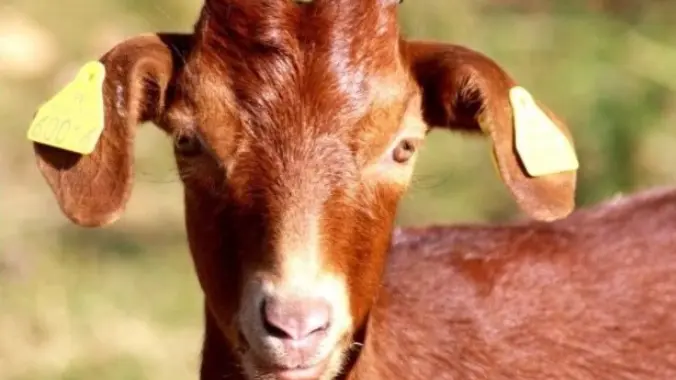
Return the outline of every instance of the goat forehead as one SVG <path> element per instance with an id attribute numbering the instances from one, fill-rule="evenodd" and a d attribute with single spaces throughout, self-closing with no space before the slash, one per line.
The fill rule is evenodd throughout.
<path id="1" fill-rule="evenodd" d="M 383 105 L 389 101 L 397 101 L 391 95 L 399 93 L 401 88 L 406 88 L 408 76 L 395 53 L 379 59 L 374 53 L 356 52 L 339 49 L 322 52 L 302 51 L 298 57 L 281 52 L 262 54 L 248 54 L 244 60 L 224 49 L 209 52 L 208 59 L 199 61 L 199 67 L 191 79 L 195 82 L 194 90 L 201 93 L 200 99 L 208 103 L 230 101 L 232 110 L 244 114 L 245 118 L 261 125 L 274 125 L 283 122 L 290 124 L 320 127 L 331 122 L 345 124 L 356 121 L 367 113 L 374 104 Z"/>
<path id="2" fill-rule="evenodd" d="M 282 132 L 270 134 L 250 142 L 247 149 L 235 159 L 240 163 L 235 171 L 246 171 L 250 178 L 264 187 L 267 193 L 276 197 L 299 199 L 307 196 L 313 199 L 326 198 L 333 187 L 348 184 L 356 178 L 357 169 L 353 154 L 350 148 L 339 136 L 326 134 L 318 135 L 308 134 L 288 139 Z"/>
<path id="3" fill-rule="evenodd" d="M 382 117 L 383 111 L 392 110 L 404 102 L 410 79 L 399 54 L 398 30 L 393 9 L 386 0 L 353 1 L 341 0 L 321 0 L 308 7 L 291 6 L 291 1 L 213 1 L 208 2 L 196 27 L 199 36 L 194 53 L 186 66 L 184 83 L 196 112 L 197 122 L 209 145 L 216 145 L 217 154 L 225 161 L 232 157 L 235 150 L 250 150 L 252 145 L 262 145 L 261 151 L 274 155 L 288 145 L 301 145 L 324 133 L 338 136 L 346 145 L 364 145 L 363 131 L 373 137 L 373 129 L 390 132 L 397 126 L 397 117 Z M 260 11 L 264 3 L 265 12 Z"/>
<path id="4" fill-rule="evenodd" d="M 326 118 L 364 113 L 373 97 L 372 88 L 380 88 L 381 77 L 393 74 L 400 66 L 398 60 L 398 29 L 393 8 L 382 6 L 389 1 L 373 0 L 356 1 L 338 0 L 313 2 L 310 6 L 298 7 L 288 0 L 256 1 L 234 1 L 212 0 L 207 3 L 197 27 L 200 37 L 198 49 L 207 60 L 198 62 L 198 70 L 217 70 L 216 78 L 221 77 L 230 88 L 239 111 L 252 114 L 260 121 L 299 118 L 316 118 L 319 113 Z M 325 123 L 303 123 L 318 125 Z"/>
<path id="5" fill-rule="evenodd" d="M 260 45 L 289 45 L 290 40 L 296 38 L 313 39 L 315 43 L 321 43 L 324 37 L 342 33 L 342 39 L 355 39 L 367 35 L 372 38 L 397 31 L 396 6 L 398 0 L 314 0 L 303 6 L 297 6 L 299 1 L 283 0 L 206 0 L 197 27 L 201 34 L 227 34 L 240 40 L 256 42 Z"/>
<path id="6" fill-rule="evenodd" d="M 250 64 L 235 70 L 224 69 L 211 64 L 208 75 L 196 75 L 197 110 L 201 120 L 197 123 L 210 144 L 222 144 L 224 135 L 232 134 L 240 136 L 238 142 L 243 150 L 258 148 L 259 154 L 282 155 L 298 159 L 301 152 L 312 153 L 304 158 L 336 156 L 345 147 L 357 150 L 369 140 L 374 147 L 373 139 L 387 139 L 398 128 L 403 109 L 412 92 L 405 71 L 397 70 L 384 73 L 373 70 L 366 64 L 348 66 L 344 69 L 327 59 L 318 59 L 311 65 L 300 67 L 279 63 L 286 57 L 271 56 L 251 58 Z M 279 69 L 286 66 L 287 71 Z"/>

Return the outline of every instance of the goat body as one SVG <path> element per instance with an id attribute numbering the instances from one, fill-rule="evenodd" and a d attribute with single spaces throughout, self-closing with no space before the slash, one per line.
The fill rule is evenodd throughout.
<path id="1" fill-rule="evenodd" d="M 505 226 L 486 227 L 480 226 L 397 229 L 381 294 L 371 317 L 363 365 L 355 367 L 364 371 L 363 379 L 547 380 L 676 379 L 676 189 L 653 189 L 577 211 L 565 219 L 550 223 L 528 222 Z"/>

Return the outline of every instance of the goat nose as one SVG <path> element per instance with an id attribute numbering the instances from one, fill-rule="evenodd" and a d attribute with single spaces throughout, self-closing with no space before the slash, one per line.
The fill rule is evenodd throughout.
<path id="1" fill-rule="evenodd" d="M 262 306 L 262 317 L 267 333 L 275 337 L 286 340 L 301 341 L 311 336 L 325 332 L 329 325 L 330 319 L 330 308 L 327 302 L 315 299 L 281 300 L 274 298 L 270 298 L 265 300 Z"/>

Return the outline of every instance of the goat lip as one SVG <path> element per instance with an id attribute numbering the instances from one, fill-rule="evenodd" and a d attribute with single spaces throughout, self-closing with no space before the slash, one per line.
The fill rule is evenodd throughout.
<path id="1" fill-rule="evenodd" d="M 312 366 L 295 367 L 295 368 L 280 367 L 272 368 L 269 373 L 271 377 L 277 380 L 316 380 L 321 378 L 328 366 L 328 360 Z"/>

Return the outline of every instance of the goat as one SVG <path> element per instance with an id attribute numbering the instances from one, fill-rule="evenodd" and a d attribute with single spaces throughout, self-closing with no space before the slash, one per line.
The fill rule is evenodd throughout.
<path id="1" fill-rule="evenodd" d="M 164 33 L 138 36 L 118 44 L 99 59 L 107 71 L 102 87 L 105 120 L 102 134 L 91 154 L 81 154 L 34 142 L 38 166 L 67 218 L 80 226 L 99 227 L 112 223 L 121 216 L 132 189 L 134 129 L 140 123 L 151 121 L 173 138 L 176 162 L 184 188 L 185 217 L 190 250 L 205 301 L 205 330 L 200 379 L 346 379 L 409 378 L 471 379 L 632 378 L 632 359 L 646 359 L 646 378 L 672 374 L 673 355 L 655 345 L 674 335 L 666 311 L 675 310 L 668 295 L 650 294 L 649 284 L 668 271 L 668 253 L 667 229 L 648 245 L 639 245 L 639 233 L 648 233 L 651 211 L 662 211 L 643 205 L 644 220 L 623 224 L 626 215 L 563 219 L 574 209 L 575 169 L 532 176 L 517 151 L 513 120 L 517 116 L 508 95 L 516 83 L 496 62 L 477 52 L 457 45 L 408 40 L 400 35 L 396 17 L 398 0 L 315 0 L 304 5 L 286 0 L 206 0 L 192 34 Z M 392 239 L 397 204 L 408 187 L 419 147 L 431 126 L 485 134 L 492 142 L 496 168 L 520 207 L 539 224 L 510 227 L 407 231 Z M 572 141 L 564 122 L 538 102 L 557 130 Z M 636 249 L 624 252 L 616 245 L 628 238 Z M 641 279 L 613 274 L 636 269 Z M 622 231 L 622 240 L 609 237 L 611 227 Z M 625 292 L 634 301 L 614 304 Z M 598 314 L 585 315 L 585 300 Z M 633 333 L 623 348 L 620 334 Z M 637 255 L 640 246 L 646 247 L 645 257 Z M 656 229 L 668 227 L 666 216 Z M 636 330 L 646 320 L 646 333 Z M 656 328 L 658 316 L 666 324 Z"/>

